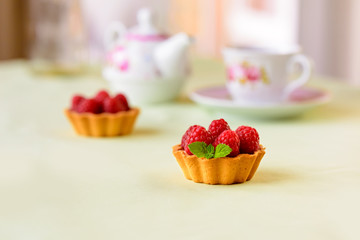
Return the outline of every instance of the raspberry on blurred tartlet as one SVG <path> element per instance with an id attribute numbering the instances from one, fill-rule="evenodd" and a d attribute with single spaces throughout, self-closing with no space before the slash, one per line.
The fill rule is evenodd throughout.
<path id="1" fill-rule="evenodd" d="M 94 98 L 86 98 L 80 95 L 74 95 L 71 102 L 71 106 L 69 109 L 65 109 L 65 114 L 72 125 L 77 134 L 84 136 L 99 137 L 110 137 L 130 134 L 132 132 L 135 122 L 140 111 L 138 108 L 130 108 L 127 99 L 123 94 L 118 94 L 114 97 L 112 97 L 104 90 L 100 90 Z"/>
<path id="2" fill-rule="evenodd" d="M 173 153 L 186 178 L 195 182 L 211 184 L 226 184 L 242 183 L 251 180 L 255 173 L 265 153 L 265 148 L 259 144 L 259 137 L 258 132 L 254 128 L 247 126 L 240 126 L 236 131 L 232 131 L 227 123 L 223 118 L 212 122 L 207 131 L 203 126 L 196 125 L 190 126 L 183 136 L 180 144 L 173 146 Z"/>

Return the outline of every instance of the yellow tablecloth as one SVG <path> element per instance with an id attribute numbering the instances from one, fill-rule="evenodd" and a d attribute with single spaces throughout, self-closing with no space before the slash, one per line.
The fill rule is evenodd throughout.
<path id="1" fill-rule="evenodd" d="M 76 136 L 63 115 L 63 109 L 69 105 L 70 97 L 75 93 L 93 94 L 100 88 L 107 87 L 106 83 L 100 76 L 50 77 L 32 75 L 25 62 L 0 63 L 0 239 L 7 240 L 75 239 L 80 240 L 107 239 L 217 239 L 327 239 L 360 239 L 359 221 L 360 207 L 360 89 L 333 82 L 314 78 L 313 84 L 330 90 L 333 94 L 333 101 L 329 104 L 295 119 L 274 121 L 253 120 L 236 116 L 226 119 L 233 128 L 245 124 L 256 127 L 260 134 L 262 144 L 267 147 L 267 152 L 255 176 L 249 183 L 227 186 L 213 186 L 194 183 L 185 179 L 171 152 L 172 145 L 179 143 L 183 132 L 192 124 L 208 125 L 215 116 L 187 100 L 166 104 L 143 107 L 134 132 L 131 136 L 107 139 L 93 139 Z M 192 77 L 188 80 L 184 94 L 199 87 L 222 84 L 224 80 L 224 70 L 220 62 L 208 60 L 197 60 L 194 66 Z"/>

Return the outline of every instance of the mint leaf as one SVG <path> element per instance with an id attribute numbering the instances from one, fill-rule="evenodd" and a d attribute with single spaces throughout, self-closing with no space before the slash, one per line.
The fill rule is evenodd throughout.
<path id="1" fill-rule="evenodd" d="M 212 158 L 213 157 L 214 153 L 215 150 L 213 145 L 211 144 L 210 143 L 207 147 L 207 153 L 209 153 L 211 155 L 213 155 L 209 158 Z"/>
<path id="2" fill-rule="evenodd" d="M 212 144 L 207 145 L 206 143 L 202 142 L 195 142 L 188 145 L 190 151 L 195 155 L 200 158 L 204 157 L 208 159 L 213 158 L 215 150 Z"/>
<path id="3" fill-rule="evenodd" d="M 205 158 L 209 159 L 213 158 L 214 154 L 212 153 L 206 153 L 205 156 Z"/>
<path id="4" fill-rule="evenodd" d="M 188 145 L 189 149 L 192 153 L 198 157 L 205 157 L 205 156 L 207 153 L 207 147 L 206 143 L 202 142 L 194 142 Z"/>
<path id="5" fill-rule="evenodd" d="M 206 149 L 207 151 L 206 155 L 205 153 L 205 158 L 209 159 L 214 157 L 214 152 L 215 150 L 212 144 L 209 144 Z"/>
<path id="6" fill-rule="evenodd" d="M 218 144 L 215 150 L 215 153 L 214 158 L 226 157 L 226 156 L 232 152 L 232 150 L 228 145 L 224 144 Z"/>

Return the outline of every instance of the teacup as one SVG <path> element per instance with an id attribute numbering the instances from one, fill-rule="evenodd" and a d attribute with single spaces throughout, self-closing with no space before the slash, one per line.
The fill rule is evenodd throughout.
<path id="1" fill-rule="evenodd" d="M 286 101 L 292 92 L 306 83 L 309 79 L 311 75 L 312 64 L 308 58 L 301 53 L 300 47 L 295 46 L 286 48 L 244 48 L 228 47 L 223 50 L 223 55 L 227 73 L 227 82 L 226 86 L 230 94 L 234 100 L 249 103 L 266 103 Z M 298 63 L 301 67 L 301 73 L 298 78 L 290 80 Z"/>

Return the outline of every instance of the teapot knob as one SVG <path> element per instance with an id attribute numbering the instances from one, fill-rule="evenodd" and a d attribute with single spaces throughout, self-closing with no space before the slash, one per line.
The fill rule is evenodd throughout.
<path id="1" fill-rule="evenodd" d="M 138 24 L 144 26 L 144 25 L 153 26 L 154 24 L 154 20 L 155 20 L 153 12 L 149 9 L 147 8 L 143 8 L 139 10 L 137 14 L 137 18 Z"/>
<path id="2" fill-rule="evenodd" d="M 151 9 L 147 8 L 143 8 L 139 10 L 137 14 L 137 20 L 138 24 L 136 28 L 132 29 L 134 30 L 134 33 L 142 35 L 155 35 L 159 34 L 159 30 L 156 25 L 156 17 L 154 13 Z"/>

